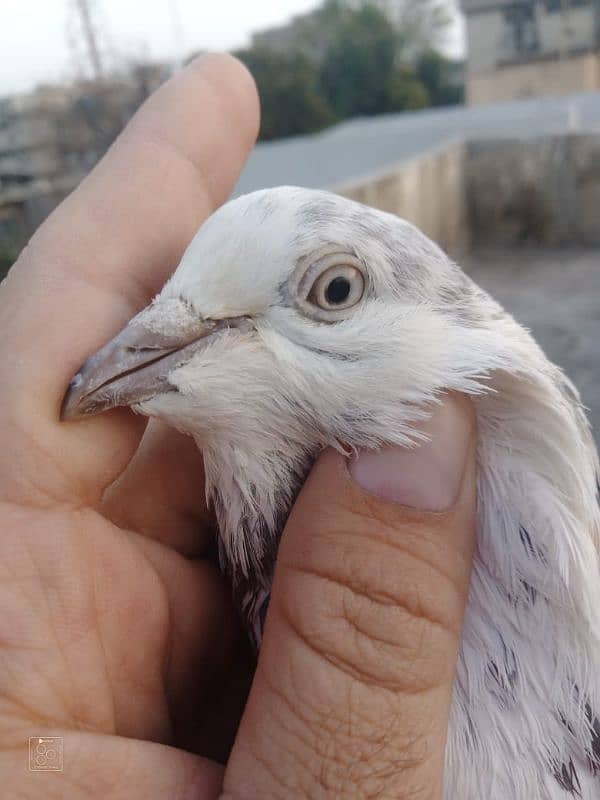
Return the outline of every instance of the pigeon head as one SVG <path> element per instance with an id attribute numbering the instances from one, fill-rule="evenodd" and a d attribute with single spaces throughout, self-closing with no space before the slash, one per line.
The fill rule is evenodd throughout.
<path id="1" fill-rule="evenodd" d="M 63 418 L 81 417 L 126 404 L 147 415 L 162 416 L 207 444 L 230 445 L 254 452 L 262 442 L 267 449 L 311 440 L 342 441 L 349 446 L 379 443 L 406 435 L 396 427 L 398 405 L 417 420 L 422 415 L 414 403 L 445 384 L 451 331 L 466 315 L 473 286 L 436 246 L 408 222 L 328 193 L 287 186 L 245 195 L 223 206 L 203 225 L 163 290 L 117 337 L 88 360 L 73 380 L 63 408 Z"/>
<path id="2" fill-rule="evenodd" d="M 442 390 L 466 388 L 467 372 L 478 372 L 477 358 L 466 359 L 465 319 L 472 313 L 473 286 L 443 252 L 408 222 L 329 193 L 282 186 L 242 196 L 217 210 L 203 225 L 163 290 L 117 337 L 87 361 L 72 383 L 63 408 L 64 419 L 94 414 L 121 404 L 159 418 L 194 436 L 204 454 L 208 487 L 220 512 L 222 542 L 227 563 L 240 573 L 261 572 L 269 540 L 277 539 L 280 526 L 315 455 L 327 445 L 350 451 L 392 443 L 406 445 L 419 440 L 418 424 Z M 486 332 L 470 324 L 470 334 Z"/>

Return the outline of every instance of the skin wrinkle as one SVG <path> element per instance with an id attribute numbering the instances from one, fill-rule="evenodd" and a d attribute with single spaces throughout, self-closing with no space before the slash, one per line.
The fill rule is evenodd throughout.
<path id="1" fill-rule="evenodd" d="M 294 765 L 293 773 L 295 781 L 299 780 L 303 787 L 308 788 L 318 780 L 318 774 L 313 767 L 319 762 L 315 757 L 315 748 L 308 743 L 307 739 L 302 737 L 283 721 L 283 715 L 278 715 L 277 722 L 284 734 L 277 742 L 277 759 L 277 764 L 281 763 L 281 753 L 286 754 Z M 273 778 L 278 782 L 283 782 L 286 789 L 296 788 L 296 782 L 293 787 L 285 784 L 276 773 L 277 767 L 274 763 L 270 770 Z M 299 765 L 305 777 L 301 779 L 296 768 Z M 282 693 L 278 693 L 277 700 L 281 699 Z"/>
<path id="2" fill-rule="evenodd" d="M 428 531 L 428 527 L 421 520 L 415 524 L 415 533 L 410 529 L 414 526 L 408 526 L 402 537 L 398 537 L 390 520 L 379 519 L 374 521 L 380 523 L 366 533 L 362 533 L 363 523 L 371 520 L 366 513 L 355 514 L 350 510 L 345 509 L 344 513 L 348 516 L 348 527 L 352 526 L 353 533 L 351 541 L 352 546 L 359 550 L 362 541 L 370 551 L 376 542 L 377 549 L 384 548 L 399 555 L 402 559 L 408 558 L 427 567 L 448 585 L 455 587 L 465 579 L 471 567 L 465 562 L 465 574 L 453 575 L 444 569 L 446 565 L 443 558 L 434 559 L 425 557 L 423 549 L 431 547 L 437 555 L 441 545 Z M 329 512 L 324 510 L 325 518 L 328 524 L 327 528 L 326 536 L 337 549 L 346 538 L 344 529 L 339 529 L 336 522 L 330 521 Z M 281 563 L 287 565 L 284 554 Z M 358 523 L 352 522 L 355 517 L 359 519 Z M 317 568 L 312 563 L 310 569 Z"/>
<path id="3" fill-rule="evenodd" d="M 324 646 L 326 639 L 322 636 L 312 635 L 303 631 L 289 612 L 285 609 L 285 605 L 281 604 L 278 608 L 281 620 L 293 635 L 310 651 L 322 660 L 328 663 L 344 675 L 367 687 L 376 688 L 383 690 L 388 690 L 394 693 L 403 694 L 406 683 L 406 678 L 388 679 L 379 674 L 374 675 L 367 672 L 350 663 L 347 658 L 331 652 L 332 648 Z M 416 694 L 413 690 L 409 694 Z"/>
<path id="4" fill-rule="evenodd" d="M 125 762 L 122 766 L 121 773 L 118 778 L 116 774 L 112 781 L 110 775 L 105 775 L 104 770 L 102 780 L 103 784 L 100 790 L 101 790 L 104 796 L 109 792 L 113 792 L 119 785 L 119 780 L 126 784 L 127 776 L 127 762 L 126 751 L 124 751 L 125 757 Z M 77 786 L 85 792 L 85 796 L 92 799 L 87 790 L 86 784 L 88 780 L 87 776 L 82 771 L 80 781 L 74 781 Z"/>
<path id="5" fill-rule="evenodd" d="M 104 640 L 99 630 L 100 621 L 96 601 L 94 601 L 91 607 L 94 611 L 94 619 L 97 621 L 94 623 L 92 618 L 90 618 L 90 624 L 94 624 L 96 627 L 97 636 L 94 636 L 92 631 L 89 627 L 81 633 L 81 638 L 87 638 L 91 636 L 102 646 Z M 119 675 L 119 679 L 115 685 L 114 675 L 109 678 L 108 673 L 105 672 L 106 680 L 106 684 L 109 691 L 106 696 L 112 698 L 114 694 L 116 685 L 122 684 L 124 678 L 123 674 Z M 77 713 L 70 715 L 74 721 L 77 721 Z M 49 608 L 50 602 L 46 596 L 45 606 Z M 62 619 L 64 615 L 60 614 L 55 617 L 49 616 L 52 618 Z M 63 697 L 63 705 L 65 709 L 69 706 Z M 105 658 L 100 662 L 104 665 L 108 663 Z M 64 643 L 61 643 L 60 652 L 64 649 Z M 83 563 L 88 563 L 89 559 L 83 559 Z M 76 685 L 78 681 L 74 680 L 71 685 Z M 67 658 L 66 664 L 69 669 L 69 662 Z M 32 563 L 36 563 L 35 562 L 32 555 Z M 74 640 L 69 644 L 71 645 L 77 640 Z M 93 581 L 89 581 L 88 584 L 91 585 Z M 44 584 L 43 580 L 40 580 L 40 583 Z M 92 584 L 96 585 L 95 580 Z"/>
<path id="6" fill-rule="evenodd" d="M 395 760 L 387 770 L 384 766 L 377 770 L 372 769 L 373 761 L 384 746 L 383 737 L 379 735 L 380 725 L 377 729 L 378 735 L 377 748 L 366 754 L 356 756 L 368 769 L 349 780 L 340 780 L 340 776 L 344 774 L 349 766 L 353 773 L 352 764 L 349 758 L 338 760 L 335 752 L 348 752 L 348 742 L 341 742 L 332 755 L 331 746 L 338 740 L 333 729 L 328 725 L 329 732 L 335 734 L 326 740 L 321 737 L 317 738 L 317 746 L 321 743 L 326 746 L 316 749 L 304 739 L 300 739 L 302 747 L 317 754 L 316 763 L 321 766 L 318 773 L 308 767 L 306 759 L 301 758 L 300 762 L 313 778 L 317 786 L 321 787 L 325 793 L 323 797 L 347 797 L 352 796 L 346 791 L 340 793 L 345 784 L 361 792 L 360 797 L 378 796 L 362 792 L 362 786 L 376 775 L 387 775 L 398 779 L 398 764 Z M 273 684 L 268 684 L 272 692 L 274 688 L 278 700 L 288 708 L 292 719 L 302 719 L 303 712 L 300 706 L 291 706 L 289 698 Z M 271 767 L 269 771 L 279 784 L 283 784 L 289 791 L 297 788 L 286 783 Z M 290 729 L 279 716 L 278 723 L 283 726 L 294 739 L 298 739 L 298 733 Z M 298 761 L 298 749 L 285 747 L 285 751 L 292 756 L 294 761 Z M 310 721 L 303 719 L 309 730 L 320 729 L 321 725 L 315 725 Z M 313 784 L 307 797 L 316 797 Z M 282 739 L 277 737 L 278 747 L 282 747 Z M 268 708 L 273 709 L 273 704 L 268 704 Z M 332 773 L 332 777 L 327 777 L 328 772 Z"/>
<path id="7" fill-rule="evenodd" d="M 359 620 L 360 614 L 357 610 L 353 614 L 349 608 L 349 598 L 345 594 L 342 601 L 342 614 L 332 618 L 340 621 L 349 628 L 354 639 L 356 649 L 364 652 L 365 647 L 360 644 L 371 645 L 371 649 L 378 651 L 379 656 L 378 661 L 380 662 L 385 650 L 391 650 L 390 656 L 396 657 L 399 646 L 397 639 L 387 638 L 375 634 L 368 625 L 361 625 Z M 426 626 L 419 626 L 419 631 L 422 631 L 419 645 L 415 652 L 426 654 L 433 648 L 423 647 L 421 642 L 425 638 L 424 631 L 429 630 L 430 626 L 438 627 L 435 623 L 421 617 L 416 618 L 411 614 L 406 615 L 413 625 L 416 620 L 420 623 L 424 621 Z M 430 689 L 432 687 L 420 687 L 416 689 L 411 687 L 410 694 L 417 694 Z M 419 660 L 416 656 L 407 660 L 417 663 Z M 363 597 L 360 597 L 360 602 L 363 602 Z M 407 627 L 407 622 L 402 624 Z"/>
<path id="8" fill-rule="evenodd" d="M 116 694 L 122 694 L 123 684 L 127 683 L 139 693 L 141 689 L 144 694 L 150 694 L 160 697 L 160 689 L 164 689 L 165 673 L 162 669 L 160 685 L 154 685 L 154 675 L 151 683 L 144 687 L 139 675 L 134 678 L 128 678 L 127 672 L 123 672 L 123 665 L 115 663 L 112 672 L 109 667 L 111 661 L 103 650 L 104 658 L 103 662 L 106 667 L 107 683 L 110 698 L 114 707 Z M 160 615 L 161 619 L 160 628 L 166 631 L 166 641 L 170 642 L 168 625 L 171 617 L 171 613 L 168 592 L 161 575 L 153 569 L 151 573 L 155 579 L 152 593 L 153 601 L 152 607 L 156 609 L 163 609 Z M 171 734 L 171 719 L 166 715 L 158 740 L 155 733 L 148 736 L 154 740 L 164 741 L 168 740 Z M 114 732 L 123 734 L 123 726 L 115 715 Z M 101 615 L 97 614 L 98 624 L 98 638 L 102 647 L 104 640 L 101 634 Z M 167 712 L 167 705 L 163 703 L 164 711 Z M 165 647 L 165 653 L 168 652 L 169 643 Z M 160 596 L 160 601 L 157 601 L 157 592 Z"/>
<path id="9" fill-rule="evenodd" d="M 310 792 L 311 788 L 318 779 L 318 775 L 313 768 L 314 757 L 315 753 L 314 749 L 278 717 L 277 723 L 286 734 L 277 740 L 277 752 L 273 754 L 275 760 L 269 771 L 277 783 L 290 791 L 297 791 L 300 784 L 302 791 Z M 282 752 L 288 757 L 294 766 L 293 770 L 286 769 L 283 773 L 279 766 L 282 762 L 281 756 Z M 294 777 L 292 783 L 287 779 L 288 774 Z M 298 765 L 302 769 L 302 778 L 297 769 Z M 276 698 L 281 700 L 281 692 Z M 267 760 L 262 763 L 266 766 Z M 300 747 L 295 746 L 300 742 Z M 286 778 L 282 778 L 285 773 Z"/>
<path id="10" fill-rule="evenodd" d="M 416 601 L 409 602 L 414 590 L 414 584 L 408 585 L 404 580 L 398 587 L 393 580 L 394 592 L 384 589 L 364 577 L 364 562 L 360 563 L 355 559 L 360 552 L 368 553 L 373 545 L 371 534 L 364 536 L 364 547 L 360 546 L 360 535 L 356 531 L 353 536 L 352 550 L 342 550 L 343 558 L 333 559 L 331 564 L 314 564 L 311 557 L 300 561 L 296 556 L 294 563 L 291 556 L 282 555 L 280 569 L 289 569 L 293 572 L 324 578 L 360 594 L 364 591 L 369 599 L 383 606 L 401 606 L 414 616 L 424 616 L 411 610 Z M 445 592 L 446 602 L 443 608 L 437 606 L 438 614 L 433 614 L 434 601 L 429 613 L 426 617 L 431 623 L 455 634 L 457 639 L 460 634 L 460 629 L 452 626 L 452 621 L 445 611 L 453 606 L 450 599 L 460 602 L 461 593 L 459 582 L 437 569 L 437 565 L 430 563 L 395 542 L 388 547 L 395 552 L 400 551 L 400 557 L 398 561 L 406 575 L 410 572 L 410 566 L 414 565 L 414 571 L 417 576 L 424 566 L 430 569 L 438 583 L 449 588 L 452 594 Z M 392 562 L 378 558 L 374 561 L 375 565 L 381 564 L 384 569 L 384 575 L 388 577 L 388 582 L 392 581 L 394 570 L 387 566 Z M 331 538 L 332 552 L 339 549 L 339 543 L 344 540 L 334 533 Z M 381 584 L 381 577 L 378 573 L 377 580 Z M 377 548 L 383 547 L 378 541 Z M 354 563 L 354 568 L 349 567 Z"/>
<path id="11" fill-rule="evenodd" d="M 324 724 L 324 720 L 323 716 L 317 708 L 313 705 L 311 707 L 316 717 L 309 717 L 305 709 L 310 702 L 310 698 L 305 699 L 303 697 L 300 702 L 294 703 L 292 701 L 285 691 L 279 688 L 277 681 L 271 679 L 268 670 L 263 670 L 260 675 L 260 680 L 264 683 L 266 690 L 277 699 L 277 703 L 281 703 L 287 708 L 289 719 L 295 722 L 300 722 L 309 731 L 317 730 Z M 297 731 L 293 731 L 294 735 L 298 738 L 307 749 L 313 749 L 306 738 L 303 739 Z M 269 713 L 274 713 L 273 709 L 274 705 L 268 704 Z M 278 720 L 281 724 L 285 724 L 282 717 Z M 301 697 L 301 693 L 295 692 L 296 697 Z M 287 724 L 291 731 L 291 724 L 288 720 Z"/>
<path id="12" fill-rule="evenodd" d="M 437 553 L 440 548 L 448 549 L 455 558 L 446 559 L 446 553 L 440 553 L 439 564 L 434 564 L 419 552 L 419 558 L 434 569 L 443 577 L 456 584 L 457 579 L 463 580 L 471 573 L 471 550 L 464 552 L 458 551 L 458 555 L 463 555 L 464 572 L 456 577 L 442 571 L 445 563 L 456 565 L 456 545 L 453 540 L 451 548 L 435 534 L 438 528 L 449 529 L 457 514 L 457 509 L 441 512 L 423 511 L 391 504 L 384 505 L 370 495 L 362 497 L 363 508 L 359 513 L 367 520 L 373 519 L 379 523 L 383 534 L 388 534 L 386 541 L 392 546 L 400 548 L 404 545 L 414 544 L 420 549 L 425 546 L 433 548 L 433 552 Z M 401 541 L 395 532 L 393 521 L 400 508 L 407 522 Z"/>
<path id="13" fill-rule="evenodd" d="M 63 506 L 78 511 L 88 506 L 89 498 L 82 497 L 79 489 L 64 490 L 64 494 L 60 490 L 40 485 L 35 481 L 42 474 L 43 469 L 29 471 L 20 470 L 18 475 L 19 485 L 13 489 L 14 494 L 6 491 L 6 485 L 3 481 L 3 496 L 0 502 L 19 507 L 24 509 L 32 506 L 39 510 L 46 510 Z M 72 482 L 74 478 L 65 468 L 63 463 L 39 443 L 34 430 L 29 426 L 25 426 L 25 419 L 21 425 L 17 420 L 11 419 L 11 426 L 16 429 L 17 435 L 24 437 L 37 455 L 31 461 L 40 459 L 44 462 L 50 461 L 51 469 L 64 476 L 67 483 Z M 27 476 L 27 486 L 21 484 Z M 67 495 L 72 495 L 73 499 L 67 499 Z"/>
<path id="14" fill-rule="evenodd" d="M 163 577 L 159 574 L 158 576 L 164 595 L 168 618 L 167 621 L 167 629 L 168 633 L 162 661 L 162 687 L 165 698 L 170 695 L 169 685 L 169 678 L 174 669 L 174 640 L 176 636 L 175 620 L 168 597 L 168 590 Z M 169 741 L 173 734 L 173 730 L 174 726 L 172 713 L 166 704 L 165 709 L 169 727 L 169 732 L 165 737 L 165 741 Z"/>
<path id="15" fill-rule="evenodd" d="M 297 786 L 290 787 L 286 782 L 287 776 L 281 776 L 274 765 L 272 765 L 263 753 L 250 741 L 247 745 L 248 750 L 250 753 L 254 762 L 260 767 L 262 767 L 267 775 L 275 779 L 275 784 L 270 786 L 270 795 L 279 800 L 285 800 L 290 796 L 286 793 L 278 796 L 273 793 L 280 788 L 287 789 L 291 788 L 297 790 Z M 246 800 L 242 795 L 238 800 Z M 310 796 L 306 796 L 306 800 L 310 800 Z M 226 793 L 223 797 L 230 797 Z"/>
<path id="16" fill-rule="evenodd" d="M 64 647 L 73 645 L 84 639 L 89 638 L 92 633 L 88 626 L 85 631 L 82 631 L 79 637 L 72 639 L 66 644 L 62 641 L 55 628 L 52 629 L 56 645 L 55 650 L 63 655 L 63 661 L 64 667 L 71 675 L 71 680 L 69 685 L 76 685 L 76 681 L 73 678 L 68 658 L 64 657 Z M 64 614 L 53 615 L 50 613 L 51 603 L 48 593 L 45 592 L 44 602 L 47 613 L 44 618 L 39 620 L 45 631 L 48 632 L 48 622 L 52 623 L 53 620 L 63 620 Z M 78 716 L 69 707 L 69 699 L 63 694 L 58 693 L 56 696 L 60 696 L 63 709 L 69 714 L 69 718 L 73 721 L 78 722 Z M 36 560 L 30 550 L 30 562 L 38 569 Z M 46 583 L 40 573 L 38 585 L 45 587 Z M 49 720 L 54 724 L 58 724 L 59 719 Z M 46 643 L 42 650 L 51 650 Z M 105 673 L 106 681 L 106 685 L 109 685 L 108 675 Z M 98 635 L 97 640 L 101 643 L 101 637 Z M 28 547 L 26 540 L 23 546 Z M 94 623 L 91 617 L 89 622 Z M 63 724 L 65 720 L 59 720 Z"/>
<path id="17" fill-rule="evenodd" d="M 350 724 L 356 713 L 355 711 L 348 715 L 349 735 L 340 735 L 340 731 L 333 731 L 333 736 L 319 739 L 325 747 L 320 752 L 321 773 L 324 785 L 331 788 L 333 781 L 324 779 L 328 772 L 336 774 L 338 784 L 340 775 L 347 780 L 347 790 L 351 788 L 365 789 L 365 783 L 375 776 L 397 781 L 410 770 L 421 764 L 424 758 L 410 755 L 418 744 L 423 749 L 421 734 L 416 734 L 414 739 L 404 739 L 402 746 L 397 743 L 395 733 L 405 725 L 400 711 L 388 713 L 385 721 L 379 718 L 372 728 L 366 728 L 362 719 L 354 735 Z M 363 688 L 352 684 L 349 688 L 350 693 L 362 694 Z M 348 792 L 339 790 L 334 796 L 347 796 Z M 390 755 L 385 749 L 391 749 Z M 349 703 L 351 710 L 353 705 Z"/>
<path id="18" fill-rule="evenodd" d="M 358 735 L 354 736 L 350 728 L 346 736 L 343 731 L 345 725 L 344 720 L 340 719 L 336 725 L 327 724 L 332 715 L 325 716 L 319 713 L 319 721 L 303 719 L 309 730 L 318 731 L 324 729 L 328 731 L 329 737 L 318 737 L 315 745 L 310 745 L 309 749 L 319 754 L 318 762 L 321 766 L 319 784 L 328 789 L 340 781 L 320 780 L 327 769 L 324 765 L 330 764 L 332 771 L 336 772 L 336 766 L 345 771 L 357 761 L 369 767 L 366 778 L 382 772 L 386 774 L 386 768 L 383 764 L 378 770 L 373 769 L 377 758 L 384 750 L 388 738 L 393 742 L 393 731 L 400 719 L 398 714 L 388 715 L 390 721 L 387 725 L 380 717 L 376 723 L 370 722 L 374 736 L 368 733 L 363 721 L 358 728 Z M 288 699 L 281 691 L 277 690 L 278 697 L 283 700 L 289 711 L 292 719 L 304 717 L 301 704 L 292 705 Z M 388 777 L 398 776 L 399 768 L 398 760 L 400 757 L 399 752 L 394 759 L 387 760 L 395 766 L 387 771 Z M 405 758 L 402 765 L 404 769 L 415 764 L 415 758 L 409 761 Z M 362 775 L 357 775 L 356 784 L 364 783 Z M 333 792 L 335 797 L 342 796 L 347 797 L 348 793 Z M 345 758 L 340 758 L 336 753 L 345 754 Z M 414 743 L 410 743 L 406 749 L 410 749 Z M 351 715 L 348 721 L 349 724 L 354 715 Z M 369 743 L 365 751 L 365 742 Z M 352 779 L 349 785 L 354 785 Z M 358 752 L 353 751 L 358 747 Z"/>
<path id="19" fill-rule="evenodd" d="M 14 417 L 10 421 L 12 429 L 16 428 L 16 434 L 25 438 L 37 454 L 35 458 L 29 454 L 29 462 L 38 461 L 38 468 L 34 470 L 20 470 L 17 476 L 20 482 L 27 475 L 29 489 L 20 483 L 15 486 L 10 493 L 4 488 L 5 495 L 2 499 L 10 504 L 24 508 L 32 507 L 38 510 L 48 510 L 52 508 L 70 510 L 77 512 L 90 507 L 97 509 L 106 487 L 89 487 L 86 483 L 81 481 L 79 473 L 73 474 L 66 470 L 64 462 L 50 450 L 50 440 L 47 447 L 42 446 L 36 430 L 26 425 L 24 416 L 19 413 L 19 419 L 23 416 L 22 425 Z M 48 472 L 65 476 L 65 488 L 61 490 L 58 486 L 40 486 L 33 480 L 45 472 L 39 465 L 39 458 L 49 462 Z M 121 418 L 124 424 L 131 415 L 125 409 L 116 409 L 110 413 L 116 419 Z M 147 421 L 140 417 L 135 423 L 142 429 L 146 427 Z M 118 478 L 126 468 L 128 464 L 122 464 Z"/>
<path id="20" fill-rule="evenodd" d="M 33 709 L 20 695 L 12 696 L 4 692 L 0 697 L 4 705 L 7 701 L 12 708 L 19 710 L 24 714 L 26 719 L 32 724 L 39 724 L 39 728 L 49 727 L 50 728 L 55 727 L 56 721 L 49 717 Z M 8 736 L 5 738 L 0 734 L 3 752 L 10 743 L 14 741 L 14 735 L 15 729 L 12 725 L 7 730 Z M 15 712 L 15 721 L 23 722 L 23 716 L 19 717 Z M 3 719 L 5 715 L 5 711 L 3 707 L 2 713 Z"/>
<path id="21" fill-rule="evenodd" d="M 116 706 L 114 696 L 114 691 L 112 691 L 111 678 L 108 666 L 107 652 L 105 648 L 101 630 L 98 596 L 98 574 L 96 572 L 91 583 L 93 594 L 93 607 L 96 611 L 96 615 L 95 626 L 103 658 L 102 660 L 104 676 L 106 681 L 107 687 L 109 688 L 108 695 L 111 707 L 110 712 L 110 716 L 112 723 L 112 730 L 117 733 L 117 719 Z"/>
<path id="22" fill-rule="evenodd" d="M 301 698 L 301 702 L 293 704 L 285 692 L 269 679 L 267 671 L 263 671 L 260 678 L 266 681 L 267 686 L 287 708 L 291 719 L 301 721 L 307 729 L 315 732 L 326 731 L 329 735 L 326 741 L 340 739 L 342 752 L 348 753 L 347 761 L 353 761 L 354 755 L 348 752 L 350 743 L 359 747 L 366 741 L 376 747 L 367 754 L 359 757 L 369 761 L 376 756 L 388 741 L 393 741 L 394 728 L 400 720 L 400 712 L 388 715 L 389 725 L 379 717 L 375 720 L 372 718 L 368 720 L 363 716 L 358 725 L 354 735 L 352 721 L 357 715 L 356 707 L 347 719 L 333 718 L 333 710 L 325 715 L 320 706 L 312 704 L 313 716 L 309 718 L 305 711 L 305 707 L 310 701 L 310 697 L 306 697 L 303 691 L 294 690 L 294 696 Z M 296 732 L 297 736 L 309 750 L 315 751 L 319 747 L 309 743 Z M 352 682 L 349 687 L 350 694 L 357 688 Z M 392 693 L 384 689 L 390 696 L 390 708 L 392 705 Z M 321 749 L 320 754 L 326 759 L 327 753 Z M 409 749 L 414 745 L 414 741 L 408 743 Z M 321 736 L 317 741 L 325 741 Z M 358 687 L 361 692 L 364 687 Z M 347 734 L 343 733 L 347 727 Z"/>
<path id="23" fill-rule="evenodd" d="M 462 582 L 471 571 L 471 553 L 465 553 L 463 574 L 454 576 L 443 569 L 448 565 L 456 566 L 456 558 L 449 559 L 440 549 L 445 547 L 445 543 L 440 541 L 435 532 L 438 527 L 448 528 L 456 515 L 455 510 L 440 512 L 421 512 L 415 509 L 403 508 L 394 503 L 382 501 L 369 495 L 357 495 L 351 475 L 347 472 L 347 484 L 353 494 L 343 512 L 353 530 L 353 539 L 359 536 L 366 523 L 369 527 L 369 535 L 364 537 L 368 543 L 377 540 L 377 546 L 383 545 L 396 550 L 400 553 L 417 559 L 438 573 L 440 577 L 454 585 L 460 580 Z M 327 523 L 327 536 L 339 536 L 342 542 L 345 537 L 345 532 L 337 527 L 336 513 L 339 509 L 324 508 L 322 512 Z M 394 527 L 398 511 L 402 511 L 407 523 L 400 539 Z M 438 564 L 425 555 L 424 548 L 430 549 L 437 557 Z M 450 550 L 455 557 L 456 547 Z"/>
<path id="24" fill-rule="evenodd" d="M 396 611 L 405 611 L 407 619 L 425 623 L 445 634 L 450 634 L 457 639 L 460 634 L 460 630 L 448 627 L 448 620 L 437 619 L 432 615 L 425 614 L 423 608 L 419 614 L 420 605 L 416 604 L 414 609 L 409 607 L 405 600 L 381 591 L 373 591 L 362 588 L 357 583 L 346 577 L 342 578 L 337 577 L 330 573 L 301 567 L 288 567 L 288 571 L 292 570 L 300 575 L 324 581 L 343 590 L 342 598 L 342 604 L 345 605 L 345 599 L 349 594 L 361 602 L 367 601 L 371 606 L 380 606 L 386 609 L 392 609 Z M 384 643 L 383 638 L 375 640 Z M 352 625 L 349 619 L 345 618 L 348 623 Z M 392 645 L 392 640 L 385 642 Z"/>
<path id="25" fill-rule="evenodd" d="M 73 686 L 77 684 L 77 679 L 68 655 L 69 649 L 80 641 L 96 638 L 100 651 L 104 654 L 102 641 L 99 635 L 94 636 L 94 631 L 88 630 L 81 633 L 79 637 L 64 643 L 55 628 L 53 632 L 55 641 L 57 645 L 56 649 L 63 655 L 63 669 L 69 676 L 68 686 Z M 70 695 L 69 691 L 61 691 L 58 685 L 55 690 L 55 696 L 59 698 L 66 715 L 65 723 L 74 723 L 76 728 L 82 727 L 84 710 L 87 704 L 75 695 Z M 106 689 L 110 685 L 107 670 L 103 669 Z M 50 619 L 63 619 L 62 615 L 53 615 L 49 613 Z M 95 623 L 95 633 L 98 634 L 97 614 Z M 114 703 L 111 712 L 110 717 L 114 712 Z M 47 605 L 50 613 L 50 604 L 48 600 Z M 78 709 L 78 705 L 82 706 L 81 713 Z M 59 720 L 54 720 L 55 725 Z"/>
<path id="26" fill-rule="evenodd" d="M 390 723 L 386 728 L 378 719 L 375 738 L 370 736 L 363 725 L 359 726 L 358 735 L 344 739 L 337 736 L 321 740 L 326 746 L 320 753 L 320 783 L 327 792 L 327 797 L 351 797 L 355 791 L 357 797 L 379 796 L 380 789 L 373 789 L 374 794 L 366 789 L 374 778 L 379 778 L 387 786 L 391 783 L 406 785 L 408 773 L 423 764 L 423 757 L 409 756 L 417 745 L 424 747 L 421 734 L 417 734 L 415 739 L 404 740 L 402 746 L 395 745 L 394 728 L 399 722 L 401 730 L 405 722 L 398 713 L 389 715 Z M 389 756 L 385 751 L 387 741 L 382 731 L 387 730 L 392 749 Z"/>

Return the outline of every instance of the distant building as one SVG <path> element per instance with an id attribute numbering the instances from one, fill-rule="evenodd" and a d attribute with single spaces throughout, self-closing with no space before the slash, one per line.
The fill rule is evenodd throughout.
<path id="1" fill-rule="evenodd" d="M 59 132 L 55 123 L 56 116 L 65 110 L 71 102 L 70 92 L 62 87 L 44 87 L 33 92 L 0 99 L 0 190 L 16 184 L 21 185 L 34 179 L 53 177 L 60 169 L 59 147 Z"/>
<path id="2" fill-rule="evenodd" d="M 0 252 L 4 242 L 21 241 L 29 235 L 63 197 L 71 191 L 104 153 L 142 101 L 168 76 L 168 67 L 161 64 L 138 64 L 129 68 L 126 73 L 109 77 L 100 82 L 86 81 L 67 86 L 43 86 L 31 92 L 0 98 Z"/>
<path id="3" fill-rule="evenodd" d="M 600 0 L 461 0 L 461 5 L 467 19 L 468 45 L 468 64 L 467 97 L 470 104 L 493 103 L 532 96 L 553 95 L 600 90 Z"/>

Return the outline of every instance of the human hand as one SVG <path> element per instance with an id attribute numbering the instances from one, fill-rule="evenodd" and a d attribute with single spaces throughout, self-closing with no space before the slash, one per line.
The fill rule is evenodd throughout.
<path id="1" fill-rule="evenodd" d="M 444 742 L 462 613 L 467 593 L 475 499 L 472 413 L 468 405 L 451 397 L 433 420 L 434 448 L 404 455 L 414 476 L 418 459 L 424 457 L 431 488 L 448 490 L 435 507 L 453 509 L 439 514 L 415 512 L 360 490 L 359 483 L 379 493 L 366 476 L 369 457 L 351 466 L 354 482 L 341 456 L 327 452 L 315 467 L 284 534 L 264 643 L 250 698 L 226 772 L 195 752 L 208 752 L 205 735 L 219 738 L 224 716 L 235 722 L 235 708 L 220 709 L 214 699 L 232 706 L 230 686 L 242 648 L 226 588 L 206 557 L 212 529 L 203 501 L 201 460 L 191 441 L 122 409 L 75 424 L 59 424 L 60 404 L 69 379 L 87 355 L 97 349 L 157 292 L 204 217 L 228 195 L 255 137 L 258 115 L 255 91 L 246 73 L 230 58 L 212 57 L 196 62 L 159 91 L 141 111 L 103 162 L 37 233 L 0 290 L 0 433 L 3 449 L 0 459 L 0 760 L 4 794 L 29 798 L 195 798 L 344 797 L 440 797 Z M 64 740 L 64 772 L 28 772 L 28 737 L 61 736 Z M 418 497 L 395 485 L 396 501 L 431 508 L 429 495 Z M 435 467 L 440 455 L 451 455 L 456 461 Z"/>

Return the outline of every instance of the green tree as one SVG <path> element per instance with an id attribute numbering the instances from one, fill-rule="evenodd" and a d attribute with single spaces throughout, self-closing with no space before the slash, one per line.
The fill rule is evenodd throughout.
<path id="1" fill-rule="evenodd" d="M 286 43 L 286 47 L 297 48 L 306 54 L 319 60 L 336 40 L 340 29 L 356 11 L 368 6 L 382 13 L 397 33 L 396 52 L 402 61 L 410 60 L 414 62 L 417 55 L 425 49 L 438 47 L 442 43 L 452 19 L 454 4 L 453 0 L 325 0 L 322 4 L 311 13 L 298 17 L 291 25 L 293 34 Z"/>
<path id="2" fill-rule="evenodd" d="M 391 74 L 387 84 L 387 111 L 392 112 L 415 110 L 423 109 L 431 105 L 429 93 L 426 87 L 419 79 L 412 68 L 405 65 L 399 65 Z"/>
<path id="3" fill-rule="evenodd" d="M 238 51 L 234 54 L 243 61 L 252 73 L 257 84 L 261 100 L 261 127 L 260 138 L 266 140 L 312 132 L 320 129 L 335 121 L 334 113 L 324 97 L 319 94 L 317 86 L 318 78 L 318 70 L 314 63 L 300 51 L 285 53 L 261 46 Z"/>
<path id="4" fill-rule="evenodd" d="M 416 74 L 421 83 L 426 87 L 432 105 L 437 106 L 449 105 L 464 102 L 464 65 L 460 62 L 450 60 L 434 50 L 429 49 L 420 54 L 416 66 Z"/>
<path id="5" fill-rule="evenodd" d="M 402 59 L 413 62 L 424 49 L 435 49 L 442 44 L 452 19 L 454 4 L 449 0 L 368 0 L 382 10 L 390 20 L 398 32 Z"/>
<path id="6" fill-rule="evenodd" d="M 396 32 L 383 12 L 372 5 L 366 4 L 355 11 L 342 16 L 339 28 L 324 57 L 320 72 L 320 85 L 323 95 L 339 117 L 343 118 L 353 115 L 371 115 L 385 112 L 388 108 L 388 86 L 395 66 L 398 42 Z"/>
<path id="7" fill-rule="evenodd" d="M 448 0 L 325 0 L 314 12 L 295 18 L 284 28 L 256 34 L 253 46 L 237 53 L 250 69 L 258 85 L 263 110 L 261 139 L 270 139 L 315 131 L 337 120 L 355 116 L 423 108 L 433 104 L 444 104 L 459 101 L 461 92 L 456 65 L 436 52 L 431 46 L 442 34 L 450 20 Z"/>

